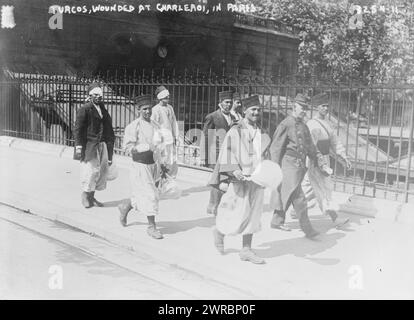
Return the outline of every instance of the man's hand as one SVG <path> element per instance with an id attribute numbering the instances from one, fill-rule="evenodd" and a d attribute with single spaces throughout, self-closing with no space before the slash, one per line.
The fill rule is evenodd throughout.
<path id="1" fill-rule="evenodd" d="M 111 166 L 112 164 L 112 160 L 108 160 L 108 166 Z"/>
<path id="2" fill-rule="evenodd" d="M 77 159 L 80 159 L 82 154 L 82 146 L 76 146 L 75 149 L 75 155 Z"/>
<path id="3" fill-rule="evenodd" d="M 323 166 L 322 166 L 321 170 L 327 175 L 329 176 L 333 174 L 333 171 L 329 166 L 325 165 Z"/>
<path id="4" fill-rule="evenodd" d="M 352 164 L 348 158 L 346 158 L 344 159 L 346 164 L 346 168 L 347 170 L 351 170 L 352 168 Z"/>
<path id="5" fill-rule="evenodd" d="M 243 175 L 241 170 L 234 170 L 236 171 L 232 171 L 234 172 L 232 173 L 234 177 L 238 180 L 243 181 L 245 180 L 245 176 Z"/>

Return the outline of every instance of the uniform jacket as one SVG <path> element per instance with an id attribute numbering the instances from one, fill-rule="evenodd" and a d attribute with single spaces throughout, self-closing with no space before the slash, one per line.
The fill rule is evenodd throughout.
<path id="1" fill-rule="evenodd" d="M 203 136 L 204 138 L 201 142 L 201 148 L 202 152 L 201 156 L 204 161 L 206 166 L 214 167 L 214 163 L 208 163 L 217 159 L 219 153 L 220 147 L 225 135 L 236 121 L 233 115 L 229 114 L 231 118 L 232 123 L 229 125 L 222 112 L 221 109 L 219 109 L 211 113 L 206 116 L 204 125 L 203 130 Z M 211 157 L 211 151 L 213 147 L 214 139 L 211 139 L 216 136 L 214 135 L 219 136 L 219 139 L 215 139 L 216 143 L 216 154 L 215 159 L 209 159 L 209 153 Z M 208 131 L 214 129 L 214 132 Z"/>
<path id="2" fill-rule="evenodd" d="M 108 153 L 108 160 L 112 160 L 115 137 L 112 125 L 112 119 L 102 103 L 100 107 L 103 116 L 102 119 L 92 102 L 87 102 L 77 111 L 74 134 L 75 138 L 75 145 L 77 146 L 82 145 L 82 152 L 81 161 L 89 161 L 95 157 L 98 144 L 101 142 L 106 142 Z"/>
<path id="3" fill-rule="evenodd" d="M 302 121 L 294 117 L 289 115 L 281 122 L 274 133 L 270 149 L 271 159 L 279 164 L 281 164 L 282 159 L 286 153 L 291 155 L 301 161 L 305 160 L 307 155 L 312 160 L 317 161 L 318 157 L 318 152 L 313 142 L 308 126 Z"/>
<path id="4" fill-rule="evenodd" d="M 280 123 L 275 132 L 269 149 L 271 160 L 276 162 L 281 166 L 283 173 L 283 180 L 280 190 L 277 209 L 286 211 L 287 207 L 288 201 L 292 194 L 300 185 L 306 172 L 306 156 L 317 165 L 322 165 L 324 161 L 323 157 L 316 147 L 313 141 L 308 127 L 304 122 L 290 115 Z"/>

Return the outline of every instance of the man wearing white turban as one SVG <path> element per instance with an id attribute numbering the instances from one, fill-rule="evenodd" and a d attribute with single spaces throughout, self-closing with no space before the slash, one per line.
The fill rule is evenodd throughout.
<path id="1" fill-rule="evenodd" d="M 95 198 L 95 190 L 104 190 L 106 186 L 108 168 L 112 163 L 112 158 L 114 147 L 115 135 L 112 126 L 112 120 L 102 101 L 103 91 L 99 84 L 94 82 L 88 87 L 89 97 L 88 101 L 80 108 L 76 114 L 75 131 L 74 129 L 75 141 L 75 147 L 74 160 L 80 160 L 81 164 L 82 203 L 85 208 L 89 208 L 95 205 L 99 207 L 104 205 Z"/>
<path id="2" fill-rule="evenodd" d="M 179 133 L 178 126 L 176 118 L 173 107 L 169 104 L 170 94 L 168 90 L 163 86 L 159 86 L 156 90 L 155 94 L 157 99 L 160 102 L 152 108 L 152 113 L 151 120 L 152 120 L 159 124 L 163 138 L 165 143 L 167 160 L 166 165 L 168 172 L 168 174 L 174 178 L 176 177 L 178 171 L 177 156 L 177 145 Z"/>
<path id="3" fill-rule="evenodd" d="M 115 138 L 112 125 L 112 120 L 102 101 L 103 91 L 101 87 L 98 83 L 92 83 L 88 88 L 89 96 L 88 101 L 77 111 L 74 134 L 75 138 L 75 149 L 74 160 L 81 160 L 81 182 L 83 191 L 82 194 L 82 203 L 85 208 L 89 208 L 95 205 L 100 207 L 104 205 L 95 199 L 95 190 L 104 190 L 106 186 L 108 168 L 112 163 L 113 149 Z"/>

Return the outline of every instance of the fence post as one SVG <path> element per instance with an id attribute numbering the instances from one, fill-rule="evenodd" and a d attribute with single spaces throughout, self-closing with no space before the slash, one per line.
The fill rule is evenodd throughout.
<path id="1" fill-rule="evenodd" d="M 411 174 L 410 176 L 411 171 L 412 151 L 413 138 L 414 126 L 414 97 L 411 104 L 411 111 L 409 137 L 409 141 L 407 157 L 408 162 L 407 163 L 407 171 L 405 185 L 404 196 L 404 200 L 407 204 L 408 201 L 409 189 Z"/>
<path id="2" fill-rule="evenodd" d="M 72 84 L 69 84 L 69 125 L 68 123 L 69 127 L 68 136 L 66 139 L 66 144 L 69 145 L 70 145 L 70 141 L 72 138 L 72 129 L 73 131 L 72 122 L 72 88 Z"/>

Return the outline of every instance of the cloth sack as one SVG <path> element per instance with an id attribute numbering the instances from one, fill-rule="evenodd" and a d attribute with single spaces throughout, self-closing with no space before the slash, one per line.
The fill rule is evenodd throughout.
<path id="1" fill-rule="evenodd" d="M 180 197 L 182 193 L 181 189 L 178 186 L 177 182 L 170 175 L 166 174 L 164 174 L 161 178 L 159 182 L 158 188 L 160 199 L 176 199 Z"/>
<path id="2" fill-rule="evenodd" d="M 266 188 L 277 189 L 281 182 L 282 182 L 283 176 L 282 170 L 278 164 L 270 160 L 262 160 L 258 165 L 252 174 L 248 179 L 248 180 L 252 181 L 261 186 Z"/>
<path id="3" fill-rule="evenodd" d="M 113 161 L 112 164 L 108 167 L 107 176 L 107 180 L 110 181 L 114 180 L 118 177 L 119 171 L 118 173 L 118 169 L 115 163 Z"/>

